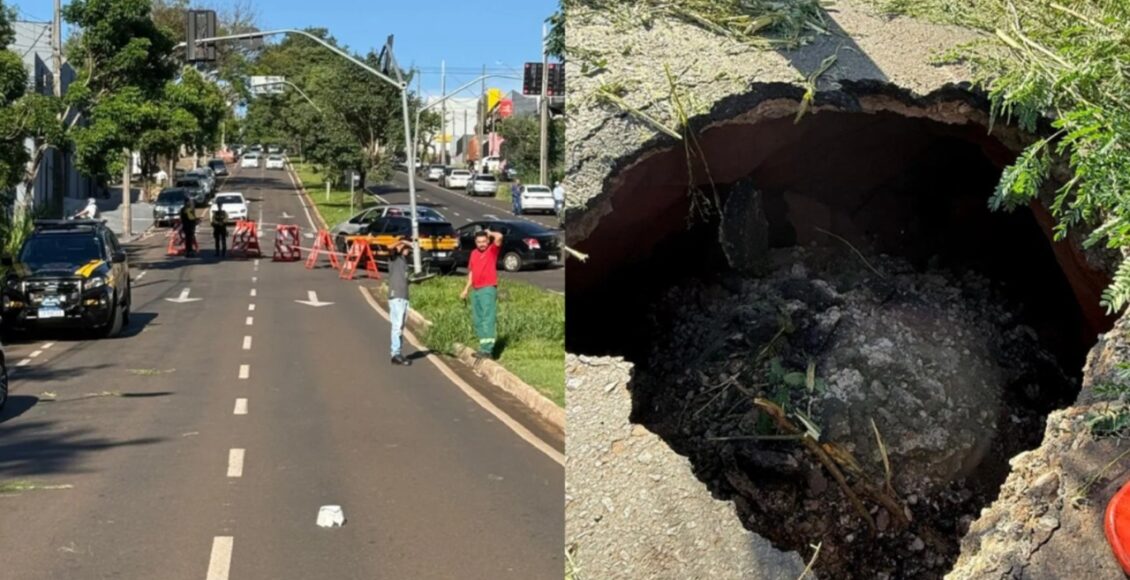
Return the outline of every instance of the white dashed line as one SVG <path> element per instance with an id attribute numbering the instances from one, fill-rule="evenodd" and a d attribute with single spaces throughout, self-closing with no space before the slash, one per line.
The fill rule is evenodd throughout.
<path id="1" fill-rule="evenodd" d="M 37 350 L 32 352 L 27 356 L 32 359 L 36 358 L 42 354 L 42 350 Z"/>
<path id="2" fill-rule="evenodd" d="M 233 448 L 229 452 L 229 456 L 227 476 L 230 477 L 241 477 L 243 472 L 243 467 L 245 450 Z"/>
<path id="3" fill-rule="evenodd" d="M 246 318 L 246 326 L 252 326 L 253 324 L 253 317 L 250 317 L 250 316 Z"/>
<path id="4" fill-rule="evenodd" d="M 248 411 L 248 400 L 245 398 L 236 398 L 235 405 L 233 413 L 236 415 L 247 415 Z"/>
<path id="5" fill-rule="evenodd" d="M 252 283 L 257 283 L 257 277 L 252 276 Z"/>
<path id="6" fill-rule="evenodd" d="M 250 366 L 245 364 L 240 366 L 239 373 L 239 379 L 244 380 L 249 379 L 250 370 Z"/>
<path id="7" fill-rule="evenodd" d="M 51 342 L 42 345 L 40 349 L 45 350 L 52 348 L 53 347 L 55 343 Z"/>
<path id="8" fill-rule="evenodd" d="M 249 297 L 256 297 L 257 295 L 257 290 L 253 288 L 250 291 Z"/>
<path id="9" fill-rule="evenodd" d="M 255 304 L 249 304 L 248 309 L 248 311 L 255 311 Z"/>
<path id="10" fill-rule="evenodd" d="M 31 359 L 25 358 L 18 362 L 16 366 L 21 367 L 28 365 L 31 361 Z"/>
<path id="11" fill-rule="evenodd" d="M 243 339 L 243 347 L 242 345 L 243 350 L 251 350 L 252 342 L 252 337 L 250 336 L 245 336 Z"/>
<path id="12" fill-rule="evenodd" d="M 139 281 L 143 278 L 144 278 L 148 271 L 147 269 L 136 276 L 135 281 Z"/>
<path id="13" fill-rule="evenodd" d="M 228 580 L 232 553 L 233 543 L 234 538 L 230 536 L 221 536 L 214 538 L 206 580 Z"/>

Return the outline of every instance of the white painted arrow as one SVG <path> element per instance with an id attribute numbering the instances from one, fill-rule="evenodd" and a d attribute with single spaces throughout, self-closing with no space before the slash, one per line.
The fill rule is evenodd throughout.
<path id="1" fill-rule="evenodd" d="M 285 211 L 284 211 L 281 217 L 283 218 L 281 219 L 291 219 L 294 217 L 290 215 Z"/>
<path id="2" fill-rule="evenodd" d="M 186 303 L 198 301 L 203 299 L 195 298 L 189 298 L 190 289 L 185 287 L 181 292 L 178 298 L 166 298 L 167 301 L 177 303 Z"/>
<path id="3" fill-rule="evenodd" d="M 308 296 L 309 300 L 305 301 L 297 300 L 295 302 L 308 305 L 315 307 L 320 307 L 335 304 L 332 302 L 322 302 L 318 300 L 317 295 L 315 291 L 308 291 Z"/>

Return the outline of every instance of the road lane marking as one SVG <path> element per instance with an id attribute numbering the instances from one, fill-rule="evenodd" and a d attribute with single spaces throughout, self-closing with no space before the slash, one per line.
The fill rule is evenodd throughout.
<path id="1" fill-rule="evenodd" d="M 252 342 L 252 337 L 250 336 L 245 336 L 243 339 L 243 350 L 251 350 Z"/>
<path id="2" fill-rule="evenodd" d="M 28 358 L 32 358 L 32 359 L 36 358 L 42 354 L 42 350 L 38 350 L 31 352 L 28 356 Z"/>
<path id="3" fill-rule="evenodd" d="M 245 364 L 240 366 L 239 373 L 239 379 L 245 380 L 249 378 L 250 369 L 249 365 Z"/>
<path id="4" fill-rule="evenodd" d="M 248 311 L 255 311 L 255 304 L 249 304 L 248 307 Z"/>
<path id="5" fill-rule="evenodd" d="M 246 326 L 252 326 L 253 324 L 253 317 L 249 316 L 246 319 Z"/>
<path id="6" fill-rule="evenodd" d="M 252 297 L 256 297 L 257 295 L 257 289 L 254 289 L 254 288 L 250 290 L 250 292 L 249 296 Z"/>
<path id="7" fill-rule="evenodd" d="M 236 415 L 246 415 L 248 412 L 248 400 L 245 398 L 237 398 L 235 402 L 234 413 Z"/>
<path id="8" fill-rule="evenodd" d="M 166 298 L 165 300 L 170 302 L 182 304 L 187 303 L 203 300 L 198 298 L 189 298 L 190 288 L 184 288 L 180 293 L 178 298 Z"/>
<path id="9" fill-rule="evenodd" d="M 312 231 L 318 231 L 318 227 L 315 223 L 307 206 L 305 196 L 299 194 L 300 202 L 309 224 Z M 297 180 L 292 166 L 289 166 L 287 173 L 297 194 L 300 193 L 305 192 L 304 188 L 301 188 Z"/>
<path id="10" fill-rule="evenodd" d="M 232 448 L 229 452 L 229 456 L 227 476 L 230 477 L 242 477 L 245 451 L 244 449 Z"/>
<path id="11" fill-rule="evenodd" d="M 17 365 L 18 367 L 22 367 L 27 365 L 31 363 L 31 359 L 25 358 L 18 362 Z"/>
<path id="12" fill-rule="evenodd" d="M 253 276 L 252 279 L 252 283 L 257 283 L 257 277 Z"/>
<path id="13" fill-rule="evenodd" d="M 512 430 L 515 434 L 559 464 L 565 466 L 565 456 L 543 441 L 492 403 L 476 390 L 464 381 L 434 354 L 424 357 L 431 362 L 438 370 L 470 398 Z M 385 319 L 391 321 L 387 314 L 364 287 L 358 286 L 359 290 L 372 309 Z M 421 351 L 425 350 L 423 346 L 413 333 L 405 329 L 405 338 L 416 348 Z"/>
<path id="14" fill-rule="evenodd" d="M 56 344 L 52 342 L 42 344 L 41 348 L 42 350 L 46 350 L 51 348 Z"/>
<path id="15" fill-rule="evenodd" d="M 233 544 L 234 537 L 228 536 L 218 536 L 214 538 L 206 580 L 228 580 L 229 576 Z"/>

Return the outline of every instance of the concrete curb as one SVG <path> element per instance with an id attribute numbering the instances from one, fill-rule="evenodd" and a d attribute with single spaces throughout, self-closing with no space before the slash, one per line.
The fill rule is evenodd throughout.
<path id="1" fill-rule="evenodd" d="M 516 399 L 524 406 L 563 433 L 565 429 L 566 417 L 565 409 L 557 405 L 496 361 L 477 359 L 473 357 L 474 350 L 456 342 L 455 346 L 456 358 L 476 374 Z M 409 307 L 406 326 L 417 335 L 421 335 L 434 324 L 417 311 Z M 379 289 L 370 289 L 376 299 L 387 307 L 387 299 Z"/>
<path id="2" fill-rule="evenodd" d="M 308 209 L 312 210 L 311 213 L 321 225 L 322 229 L 329 230 L 330 228 L 318 210 L 317 212 L 317 207 L 303 185 L 301 180 L 294 169 L 292 164 L 288 161 L 286 165 L 287 170 L 297 189 L 301 194 L 308 205 Z"/>

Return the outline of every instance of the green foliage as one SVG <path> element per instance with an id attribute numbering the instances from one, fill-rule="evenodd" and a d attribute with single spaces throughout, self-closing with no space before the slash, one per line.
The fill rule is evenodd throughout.
<path id="1" fill-rule="evenodd" d="M 549 24 L 549 30 L 546 42 L 546 50 L 547 54 L 560 60 L 564 60 L 565 56 L 566 26 L 566 18 L 564 10 L 564 6 L 559 4 L 558 10 L 545 21 Z"/>
<path id="2" fill-rule="evenodd" d="M 538 183 L 540 176 L 540 122 L 538 116 L 522 115 L 505 118 L 496 125 L 496 130 L 505 140 L 502 146 L 502 152 L 510 166 L 518 170 L 520 179 L 527 183 Z M 551 185 L 555 177 L 563 173 L 564 162 L 565 134 L 563 120 L 559 119 L 550 123 L 548 139 L 549 149 L 550 183 L 544 185 Z"/>

